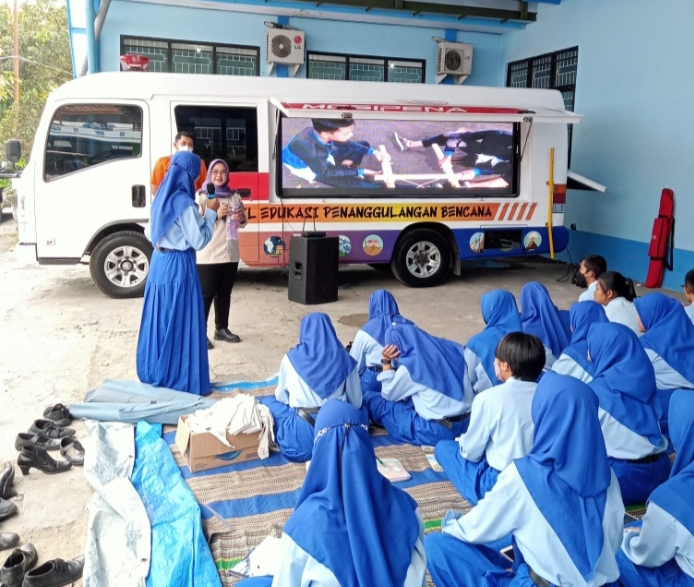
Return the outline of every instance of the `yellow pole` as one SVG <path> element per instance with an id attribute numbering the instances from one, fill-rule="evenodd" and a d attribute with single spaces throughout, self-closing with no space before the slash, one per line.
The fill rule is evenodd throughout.
<path id="1" fill-rule="evenodd" d="M 555 152 L 554 148 L 551 148 L 550 153 L 550 172 L 548 184 L 549 188 L 548 199 L 548 219 L 547 223 L 550 254 L 551 259 L 555 258 L 553 238 L 553 226 L 552 222 L 553 210 L 553 201 L 554 179 L 554 156 Z"/>

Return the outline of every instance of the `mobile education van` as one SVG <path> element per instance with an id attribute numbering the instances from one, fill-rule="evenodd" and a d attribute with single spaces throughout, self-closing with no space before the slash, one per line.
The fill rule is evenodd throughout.
<path id="1" fill-rule="evenodd" d="M 91 75 L 69 82 L 52 93 L 48 99 L 27 166 L 19 181 L 20 243 L 35 243 L 37 260 L 44 265 L 89 262 L 94 283 L 112 298 L 143 295 L 152 247 L 143 234 L 151 204 L 150 175 L 157 158 L 171 154 L 174 134 L 183 130 L 195 132 L 195 151 L 208 163 L 215 158 L 227 160 L 232 171 L 229 184 L 240 191 L 250 222 L 240 233 L 241 260 L 248 266 L 287 266 L 291 236 L 311 229 L 340 237 L 340 263 L 390 264 L 398 280 L 412 287 L 437 285 L 451 269 L 460 272 L 460 260 L 560 252 L 568 245 L 568 231 L 563 225 L 567 181 L 602 191 L 606 188 L 567 171 L 567 125 L 579 122 L 579 116 L 565 109 L 560 92 L 546 90 L 215 76 L 120 72 Z"/>

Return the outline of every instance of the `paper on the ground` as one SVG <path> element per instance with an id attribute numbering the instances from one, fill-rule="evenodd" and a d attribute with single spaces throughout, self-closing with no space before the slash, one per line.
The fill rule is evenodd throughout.
<path id="1" fill-rule="evenodd" d="M 443 469 L 436 459 L 434 452 L 434 447 L 426 446 L 422 446 L 428 461 L 433 471 L 438 472 L 443 472 Z"/>
<path id="2" fill-rule="evenodd" d="M 260 415 L 257 410 L 255 397 L 240 393 L 235 396 L 223 399 L 215 403 L 212 407 L 202 410 L 198 410 L 188 418 L 188 426 L 192 432 L 208 432 L 212 434 L 227 446 L 231 446 L 226 438 L 227 432 L 233 435 L 241 433 L 247 434 L 258 433 L 263 429 Z"/>
<path id="3" fill-rule="evenodd" d="M 377 459 L 377 464 L 378 470 L 381 474 L 392 482 L 404 481 L 411 479 L 411 475 L 406 470 L 398 459 L 392 458 L 387 458 L 383 459 Z"/>
<path id="4" fill-rule="evenodd" d="M 268 536 L 262 541 L 260 545 L 250 552 L 248 556 L 231 569 L 233 573 L 249 577 L 273 576 L 278 572 L 282 554 L 281 543 L 281 539 L 272 536 Z"/>

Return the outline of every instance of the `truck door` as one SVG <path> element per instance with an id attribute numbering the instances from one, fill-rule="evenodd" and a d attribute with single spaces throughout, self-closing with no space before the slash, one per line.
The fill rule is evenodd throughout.
<path id="1" fill-rule="evenodd" d="M 35 166 L 35 207 L 38 259 L 50 262 L 75 262 L 82 257 L 94 236 L 105 227 L 119 223 L 148 221 L 149 215 L 149 180 L 151 168 L 149 150 L 149 110 L 146 102 L 130 100 L 114 101 L 105 100 L 65 104 L 58 106 L 53 114 L 42 158 Z"/>

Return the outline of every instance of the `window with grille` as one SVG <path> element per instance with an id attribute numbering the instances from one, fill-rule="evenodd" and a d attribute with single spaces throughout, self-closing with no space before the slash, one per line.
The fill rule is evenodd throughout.
<path id="1" fill-rule="evenodd" d="M 307 59 L 307 77 L 313 79 L 364 81 L 408 83 L 425 83 L 425 61 L 378 57 L 319 53 L 309 52 Z"/>
<path id="2" fill-rule="evenodd" d="M 578 55 L 578 47 L 572 48 L 511 63 L 508 66 L 506 87 L 523 88 L 555 89 L 560 91 L 564 100 L 566 110 L 574 111 Z M 570 163 L 573 125 L 568 125 L 569 164 Z"/>
<path id="3" fill-rule="evenodd" d="M 138 54 L 147 56 L 150 60 L 150 71 L 157 72 L 167 72 L 193 74 L 207 74 L 253 76 L 259 76 L 259 61 L 260 49 L 256 47 L 210 44 L 154 39 L 136 38 L 121 36 L 121 55 Z"/>

